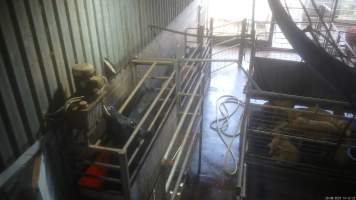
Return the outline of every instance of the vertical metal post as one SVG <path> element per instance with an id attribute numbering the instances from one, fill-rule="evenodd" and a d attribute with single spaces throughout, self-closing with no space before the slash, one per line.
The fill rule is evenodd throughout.
<path id="1" fill-rule="evenodd" d="M 248 117 L 250 98 L 249 94 L 246 95 L 244 114 L 243 113 L 243 118 L 244 116 L 242 123 L 243 130 L 240 135 L 240 143 L 239 150 L 240 148 L 239 169 L 237 184 L 237 187 L 240 193 L 240 197 L 245 197 L 245 192 L 246 188 L 245 184 L 245 171 L 247 170 L 247 166 L 245 163 L 245 152 L 247 144 L 247 129 Z M 255 0 L 253 0 L 252 7 L 252 13 L 251 34 L 252 46 L 251 48 L 250 63 L 249 67 L 247 85 L 247 89 L 250 89 L 252 85 L 251 82 L 250 77 L 251 77 L 254 65 L 254 60 L 256 48 L 256 43 L 255 22 Z"/>
<path id="2" fill-rule="evenodd" d="M 247 22 L 245 18 L 242 22 L 241 31 L 240 45 L 239 52 L 238 65 L 238 69 L 242 68 L 242 64 L 244 52 L 245 44 L 245 38 L 246 26 L 246 22 Z"/>
<path id="3" fill-rule="evenodd" d="M 203 82 L 200 87 L 201 87 L 200 96 L 199 98 L 202 98 L 201 106 L 200 111 L 200 118 L 201 116 L 200 124 L 200 128 L 198 136 L 199 142 L 199 147 L 198 164 L 198 168 L 197 173 L 198 177 L 200 177 L 201 171 L 202 150 L 203 140 L 203 134 L 204 110 L 204 105 L 205 89 L 207 81 L 206 73 L 203 72 Z M 205 64 L 207 63 L 203 63 L 203 65 Z M 198 101 L 199 103 L 199 100 Z"/>
<path id="4" fill-rule="evenodd" d="M 181 65 L 179 59 L 178 61 L 174 63 L 175 76 L 176 88 L 176 99 L 177 121 L 180 119 L 181 105 L 181 94 L 180 96 L 181 90 L 181 79 L 180 75 Z"/>
<path id="5" fill-rule="evenodd" d="M 275 20 L 273 15 L 272 14 L 271 20 L 269 33 L 268 40 L 268 44 L 270 48 L 272 47 L 273 43 L 273 38 L 275 26 Z"/>
<path id="6" fill-rule="evenodd" d="M 335 0 L 332 10 L 331 21 L 331 23 L 333 23 L 335 19 L 337 7 L 338 7 L 339 0 Z"/>
<path id="7" fill-rule="evenodd" d="M 188 51 L 187 52 L 188 48 L 187 39 L 187 34 L 184 34 L 184 58 L 186 56 Z M 187 33 L 188 32 L 186 28 L 185 33 Z"/>
<path id="8" fill-rule="evenodd" d="M 127 154 L 126 152 L 121 152 L 117 155 L 119 155 L 120 171 L 121 175 L 121 181 L 123 192 L 124 197 L 126 200 L 130 200 L 131 199 L 130 188 L 130 181 L 128 165 Z"/>
<path id="9" fill-rule="evenodd" d="M 198 7 L 198 14 L 197 18 L 198 22 L 197 21 L 197 26 L 200 27 L 201 23 L 201 10 L 202 8 L 200 4 Z"/>
<path id="10" fill-rule="evenodd" d="M 202 98 L 202 102 L 200 106 L 200 118 L 201 116 L 202 120 L 200 120 L 200 129 L 198 134 L 199 144 L 198 162 L 198 166 L 197 173 L 198 178 L 200 177 L 201 169 L 202 150 L 202 146 L 203 130 L 203 125 L 204 105 L 205 87 L 207 80 L 207 76 L 206 78 L 207 71 L 205 65 L 207 65 L 207 63 L 203 62 L 201 64 L 201 73 L 203 73 L 203 82 L 200 86 L 200 97 L 198 98 Z M 194 98 L 193 96 L 192 98 Z M 199 100 L 198 101 L 199 103 Z"/>
<path id="11" fill-rule="evenodd" d="M 212 55 L 214 43 L 213 35 L 214 27 L 214 21 L 212 17 L 210 20 L 210 35 L 209 39 L 210 41 L 209 58 L 212 59 Z M 208 79 L 208 84 L 210 84 L 211 72 L 212 62 L 210 62 L 209 65 L 207 77 L 209 80 Z"/>
<path id="12" fill-rule="evenodd" d="M 137 65 L 135 63 L 131 63 L 130 66 L 131 66 L 132 80 L 133 84 L 133 88 L 137 85 L 138 81 L 137 80 Z"/>

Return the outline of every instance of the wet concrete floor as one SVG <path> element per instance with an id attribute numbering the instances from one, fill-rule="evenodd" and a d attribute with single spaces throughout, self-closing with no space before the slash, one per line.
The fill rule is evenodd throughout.
<path id="1" fill-rule="evenodd" d="M 223 95 L 233 95 L 242 100 L 244 99 L 243 91 L 246 81 L 246 77 L 242 70 L 239 70 L 236 64 L 226 66 L 231 63 L 212 63 L 212 70 L 210 86 L 204 102 L 203 129 L 202 156 L 201 171 L 200 175 L 197 174 L 198 152 L 198 147 L 194 152 L 190 171 L 188 175 L 188 180 L 183 192 L 182 199 L 190 200 L 195 199 L 226 200 L 235 199 L 236 193 L 235 189 L 237 177 L 229 175 L 223 171 L 224 163 L 224 156 L 226 148 L 215 131 L 210 128 L 210 124 L 216 117 L 216 100 Z M 238 59 L 238 49 L 232 49 L 212 56 L 216 59 Z M 233 133 L 238 129 L 237 124 L 240 115 L 238 114 L 231 119 L 227 133 Z M 232 147 L 235 154 L 237 155 L 239 142 L 237 138 Z M 230 156 L 229 156 L 227 168 L 231 170 L 234 165 Z M 248 63 L 244 61 L 244 68 L 248 68 Z M 219 51 L 219 48 L 215 48 L 214 52 Z M 225 137 L 227 141 L 231 141 L 231 139 Z"/>

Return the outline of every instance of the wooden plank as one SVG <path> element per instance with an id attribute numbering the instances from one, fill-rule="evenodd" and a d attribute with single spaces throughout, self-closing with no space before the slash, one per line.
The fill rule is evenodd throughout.
<path id="1" fill-rule="evenodd" d="M 69 81 L 66 70 L 64 69 L 66 68 L 63 54 L 62 53 L 62 48 L 58 31 L 57 27 L 57 23 L 54 16 L 53 2 L 52 1 L 44 0 L 40 0 L 40 3 L 43 10 L 43 16 L 44 22 L 49 40 L 48 39 L 50 49 L 52 53 L 51 56 L 54 64 L 55 70 L 58 74 L 59 81 L 63 87 L 63 89 L 66 95 L 69 96 L 70 92 L 70 88 Z"/>
<path id="2" fill-rule="evenodd" d="M 29 141 L 21 118 L 20 113 L 16 104 L 16 100 L 5 68 L 6 68 L 3 58 L 2 49 L 0 56 L 0 101 L 1 109 L 0 111 L 1 115 L 1 119 L 4 120 L 4 126 L 1 126 L 3 130 L 6 126 L 6 132 L 1 130 L 1 134 L 7 134 L 9 141 L 11 144 L 14 154 L 16 155 L 25 150 Z M 0 38 L 2 41 L 4 38 Z M 4 42 L 1 41 L 1 45 Z"/>
<path id="3" fill-rule="evenodd" d="M 83 0 L 77 0 L 75 1 L 76 3 L 80 29 L 83 43 L 84 46 L 83 46 L 86 59 L 86 62 L 94 65 L 95 68 L 94 58 L 93 60 L 93 53 L 90 38 L 88 26 L 88 20 L 87 20 L 85 8 Z"/>
<path id="4" fill-rule="evenodd" d="M 7 4 L 2 0 L 0 6 L 0 11 L 2 14 L 2 20 L 0 20 L 1 37 L 3 37 L 3 44 L 1 45 L 3 57 L 6 70 L 12 89 L 14 92 L 15 97 L 18 108 L 21 114 L 22 119 L 27 132 L 27 140 L 32 141 L 32 134 L 38 132 L 40 126 L 38 116 L 37 117 L 35 106 L 24 67 L 29 67 L 24 65 L 18 43 L 12 21 L 10 17 L 9 8 Z"/>
<path id="5" fill-rule="evenodd" d="M 88 0 L 84 2 L 89 27 L 89 31 L 90 35 L 93 53 L 94 64 L 96 67 L 97 72 L 100 74 L 102 74 L 102 70 L 103 58 L 101 54 L 99 41 L 98 34 L 98 30 L 96 26 L 95 15 L 94 11 L 93 2 L 90 0 Z"/>
<path id="6" fill-rule="evenodd" d="M 18 34 L 20 34 L 19 42 L 20 48 L 23 52 L 24 66 L 25 71 L 28 71 L 29 83 L 32 91 L 33 89 L 35 94 L 34 96 L 34 100 L 37 105 L 36 105 L 40 111 L 40 116 L 43 116 L 47 111 L 49 103 L 48 100 L 49 93 L 46 93 L 45 83 L 43 79 L 42 72 L 40 66 L 38 57 L 36 52 L 34 38 L 31 31 L 28 18 L 25 7 L 23 1 L 18 0 L 14 0 L 12 6 L 12 11 L 16 16 L 16 23 L 19 30 Z"/>
<path id="7" fill-rule="evenodd" d="M 108 56 L 109 60 L 113 62 L 114 58 L 113 43 L 111 29 L 110 24 L 109 7 L 108 0 L 102 0 L 102 8 L 104 28 L 106 37 L 106 44 L 108 48 Z"/>
<path id="8" fill-rule="evenodd" d="M 43 79 L 49 91 L 49 98 L 53 97 L 54 94 L 58 88 L 57 80 L 56 75 L 54 70 L 54 66 L 53 62 L 51 58 L 51 52 L 49 48 L 48 39 L 43 21 L 39 4 L 38 0 L 29 2 L 25 0 L 25 5 L 31 25 L 32 32 L 34 32 L 33 36 L 35 40 L 36 50 L 37 55 L 39 60 L 41 64 L 41 70 L 43 75 Z"/>
<path id="9" fill-rule="evenodd" d="M 66 12 L 67 19 L 69 27 L 71 33 L 71 37 L 73 41 L 74 50 L 76 57 L 77 55 L 76 61 L 77 63 L 81 63 L 85 62 L 85 59 L 83 50 L 82 37 L 80 33 L 79 27 L 78 14 L 76 10 L 75 1 L 71 0 L 65 0 Z"/>
<path id="10" fill-rule="evenodd" d="M 74 92 L 75 90 L 75 86 L 73 76 L 71 72 L 71 67 L 75 64 L 77 63 L 77 56 L 74 47 L 75 42 L 71 35 L 68 18 L 66 10 L 65 0 L 55 0 L 53 1 L 54 13 L 57 24 L 60 38 L 62 53 L 64 56 L 65 67 L 66 71 L 69 81 L 69 83 L 71 87 L 71 91 Z"/>
<path id="11" fill-rule="evenodd" d="M 108 49 L 106 41 L 106 36 L 105 31 L 104 20 L 102 10 L 102 1 L 92 0 L 94 4 L 93 9 L 94 7 L 94 13 L 96 17 L 95 18 L 96 22 L 97 34 L 99 39 L 99 43 L 100 49 L 102 55 L 102 59 L 108 57 Z M 105 68 L 101 69 L 104 70 L 104 69 Z"/>

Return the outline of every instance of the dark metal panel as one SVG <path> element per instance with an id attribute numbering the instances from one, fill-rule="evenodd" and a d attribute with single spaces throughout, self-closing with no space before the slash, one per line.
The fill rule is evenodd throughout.
<path id="1" fill-rule="evenodd" d="M 1 130 L 0 134 L 4 136 L 0 137 L 8 137 L 12 147 L 9 151 L 13 151 L 15 155 L 19 155 L 23 151 L 24 151 L 27 146 L 28 142 L 25 129 L 18 109 L 16 103 L 15 96 L 13 93 L 12 87 L 8 78 L 7 73 L 5 69 L 5 65 L 2 54 L 4 52 L 1 52 L 0 57 L 0 109 L 1 117 L 4 122 L 4 126 L 1 128 L 7 130 L 5 131 Z"/>
<path id="2" fill-rule="evenodd" d="M 10 17 L 9 8 L 7 4 L 2 0 L 0 6 L 0 11 L 2 14 L 2 20 L 0 20 L 1 38 L 1 43 L 0 47 L 3 55 L 4 62 L 11 86 L 16 100 L 17 105 L 19 108 L 23 121 L 25 128 L 30 132 L 27 132 L 27 140 L 33 140 L 31 133 L 36 133 L 39 129 L 39 121 L 35 107 L 34 103 L 33 98 L 26 73 L 24 68 L 29 66 L 24 66 L 20 49 L 18 42 L 17 34 L 14 29 L 13 22 Z"/>
<path id="3" fill-rule="evenodd" d="M 39 114 L 41 116 L 47 112 L 48 105 L 48 101 L 47 97 L 50 96 L 46 94 L 45 83 L 44 83 L 38 59 L 35 48 L 34 39 L 30 27 L 28 19 L 23 1 L 17 0 L 8 3 L 12 4 L 11 12 L 17 16 L 12 20 L 15 20 L 14 24 L 17 28 L 17 34 L 19 34 L 19 45 L 22 50 L 24 64 L 24 68 L 28 75 L 27 76 L 29 79 L 29 85 L 31 89 L 35 93 L 34 97 L 34 101 L 37 105 Z"/>
<path id="4" fill-rule="evenodd" d="M 42 17 L 41 13 L 41 9 L 37 0 L 31 2 L 27 0 L 25 3 L 28 15 L 29 20 L 32 26 L 31 27 L 33 34 L 35 42 L 36 47 L 36 51 L 39 60 L 41 64 L 41 69 L 43 76 L 44 81 L 46 84 L 47 89 L 49 93 L 50 98 L 53 97 L 54 93 L 58 88 L 58 81 L 54 70 L 54 66 L 53 62 L 51 58 L 51 52 L 49 46 L 45 28 Z"/>
<path id="5" fill-rule="evenodd" d="M 69 79 L 70 80 L 68 80 L 73 92 L 74 92 L 74 82 L 73 77 L 71 71 L 71 66 L 73 66 L 73 64 L 77 63 L 77 57 L 74 50 L 74 42 L 72 37 L 71 36 L 69 24 L 67 15 L 66 10 L 65 1 L 63 0 L 53 0 L 54 13 L 60 38 L 62 54 L 64 55 L 64 60 L 66 72 Z"/>
<path id="6" fill-rule="evenodd" d="M 69 84 L 68 77 L 67 73 L 65 69 L 66 68 L 64 58 L 62 52 L 62 48 L 57 27 L 57 24 L 54 16 L 53 3 L 52 1 L 44 0 L 40 0 L 40 3 L 42 7 L 43 11 L 42 13 L 45 26 L 47 31 L 49 47 L 50 47 L 51 55 L 54 64 L 55 70 L 58 75 L 59 81 L 63 88 L 66 94 L 70 94 L 71 90 L 71 86 Z"/>
<path id="7" fill-rule="evenodd" d="M 5 124 L 0 114 L 0 162 L 2 166 L 2 167 L 0 165 L 0 171 L 2 170 L 1 168 L 6 166 L 11 164 L 11 163 L 15 158 L 15 156 L 10 143 L 9 139 L 7 135 L 7 131 L 5 129 Z"/>

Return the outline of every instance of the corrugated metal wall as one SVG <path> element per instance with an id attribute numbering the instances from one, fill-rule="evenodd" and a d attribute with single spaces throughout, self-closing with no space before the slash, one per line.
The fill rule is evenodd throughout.
<path id="1" fill-rule="evenodd" d="M 69 96 L 74 90 L 73 79 L 69 68 L 75 63 L 87 62 L 94 64 L 100 74 L 103 70 L 103 58 L 107 58 L 115 64 L 125 65 L 130 57 L 137 53 L 154 38 L 157 33 L 146 27 L 150 24 L 164 26 L 168 25 L 192 0 L 0 0 L 0 7 L 0 85 L 1 89 L 0 98 L 0 172 L 9 165 L 37 139 L 43 121 L 43 117 L 53 102 L 54 95 L 63 88 Z"/>

